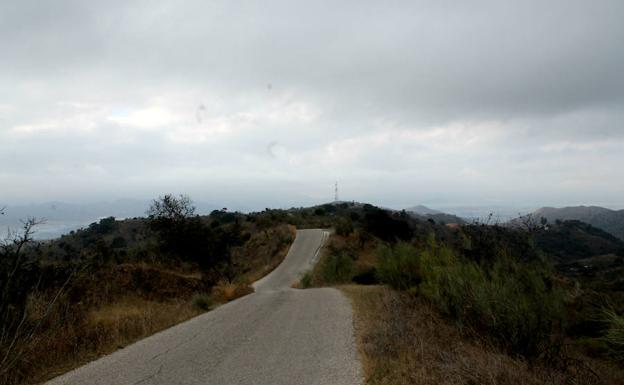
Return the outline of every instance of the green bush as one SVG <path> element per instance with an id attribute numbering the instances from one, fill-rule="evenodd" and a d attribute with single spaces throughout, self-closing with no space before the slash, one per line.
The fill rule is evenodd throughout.
<path id="1" fill-rule="evenodd" d="M 607 311 L 605 312 L 608 328 L 604 338 L 611 352 L 616 359 L 621 362 L 624 362 L 624 316 L 619 315 L 612 311 Z"/>
<path id="2" fill-rule="evenodd" d="M 307 288 L 311 287 L 312 283 L 312 274 L 309 270 L 308 272 L 304 273 L 301 278 L 300 281 L 300 288 L 304 289 Z"/>
<path id="3" fill-rule="evenodd" d="M 193 296 L 192 302 L 193 306 L 199 309 L 206 311 L 210 309 L 213 303 L 212 299 L 209 294 L 203 293 L 198 293 Z"/>
<path id="4" fill-rule="evenodd" d="M 369 285 L 378 284 L 379 282 L 377 270 L 373 265 L 369 267 L 361 268 L 355 271 L 354 275 L 351 280 L 355 283 L 363 285 Z"/>
<path id="5" fill-rule="evenodd" d="M 421 282 L 420 262 L 418 253 L 415 247 L 407 243 L 401 242 L 392 248 L 386 245 L 381 245 L 378 250 L 379 266 L 377 272 L 380 281 L 388 284 L 396 289 L 403 290 L 408 290 L 417 286 Z"/>
<path id="6" fill-rule="evenodd" d="M 502 347 L 512 353 L 532 358 L 548 348 L 551 335 L 561 326 L 563 307 L 563 292 L 552 285 L 546 271 L 540 267 L 514 261 L 500 254 L 491 264 L 481 264 L 460 256 L 453 250 L 443 245 L 437 245 L 431 238 L 428 247 L 420 251 L 408 244 L 398 244 L 393 248 L 381 248 L 379 256 L 379 279 L 397 289 L 417 292 L 431 302 L 442 312 L 454 318 L 462 325 L 474 330 L 483 331 Z"/>
<path id="7" fill-rule="evenodd" d="M 335 231 L 337 235 L 343 236 L 347 236 L 351 234 L 354 230 L 353 222 L 350 219 L 346 218 L 340 218 L 335 225 Z"/>
<path id="8" fill-rule="evenodd" d="M 349 282 L 353 275 L 353 259 L 344 252 L 336 252 L 338 253 L 328 255 L 322 264 L 321 274 L 323 281 L 328 284 Z"/>

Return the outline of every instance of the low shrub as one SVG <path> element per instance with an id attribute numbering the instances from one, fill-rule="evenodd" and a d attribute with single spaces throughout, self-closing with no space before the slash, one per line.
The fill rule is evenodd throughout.
<path id="1" fill-rule="evenodd" d="M 339 252 L 328 255 L 324 260 L 322 266 L 321 273 L 323 281 L 328 284 L 350 282 L 353 275 L 353 259 L 344 252 Z"/>
<path id="2" fill-rule="evenodd" d="M 194 307 L 205 311 L 210 310 L 211 307 L 213 303 L 212 299 L 209 294 L 205 293 L 199 293 L 194 295 L 192 299 L 192 303 Z"/>
<path id="3" fill-rule="evenodd" d="M 346 218 L 340 218 L 335 225 L 335 231 L 337 235 L 343 236 L 347 236 L 351 234 L 354 230 L 354 226 L 352 221 L 350 219 Z"/>
<path id="4" fill-rule="evenodd" d="M 363 285 L 373 285 L 379 283 L 377 269 L 372 266 L 360 270 L 353 276 L 352 281 L 355 283 Z"/>
<path id="5" fill-rule="evenodd" d="M 246 295 L 254 292 L 254 290 L 251 286 L 246 283 L 227 283 L 221 282 L 213 287 L 211 297 L 215 302 L 220 303 L 225 303 Z"/>
<path id="6" fill-rule="evenodd" d="M 605 312 L 608 328 L 604 338 L 614 358 L 620 362 L 624 362 L 624 316 L 619 315 L 612 311 L 607 311 Z"/>
<path id="7" fill-rule="evenodd" d="M 380 262 L 379 275 L 382 281 L 397 289 L 417 292 L 436 306 L 441 312 L 450 316 L 469 329 L 483 331 L 497 344 L 511 353 L 531 358 L 554 346 L 551 342 L 552 335 L 560 329 L 563 317 L 563 292 L 553 285 L 546 271 L 540 267 L 516 262 L 500 254 L 486 265 L 460 256 L 452 249 L 431 240 L 425 250 L 418 250 L 412 245 L 400 243 L 393 248 L 381 248 L 379 258 Z"/>
<path id="8" fill-rule="evenodd" d="M 301 278 L 299 282 L 299 288 L 303 289 L 308 288 L 312 286 L 312 281 L 313 277 L 312 272 L 308 271 L 309 272 L 304 273 Z"/>
<path id="9" fill-rule="evenodd" d="M 381 245 L 378 250 L 378 254 L 379 266 L 377 272 L 380 281 L 388 284 L 396 289 L 403 290 L 408 290 L 417 286 L 421 282 L 420 261 L 417 250 L 411 245 L 407 243 L 401 242 L 392 247 L 385 245 Z"/>

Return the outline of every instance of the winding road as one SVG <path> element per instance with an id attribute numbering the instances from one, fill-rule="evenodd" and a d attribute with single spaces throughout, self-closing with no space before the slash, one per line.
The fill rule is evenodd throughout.
<path id="1" fill-rule="evenodd" d="M 301 274 L 312 267 L 328 234 L 322 230 L 298 230 L 296 238 L 282 264 L 271 273 L 254 284 L 255 292 L 188 321 L 149 337 L 116 352 L 54 379 L 46 384 L 52 385 L 69 384 L 153 385 L 158 384 L 206 384 L 225 385 L 229 384 L 304 385 L 353 385 L 362 383 L 361 369 L 355 345 L 352 309 L 347 299 L 337 289 L 325 288 L 300 290 L 290 288 Z"/>

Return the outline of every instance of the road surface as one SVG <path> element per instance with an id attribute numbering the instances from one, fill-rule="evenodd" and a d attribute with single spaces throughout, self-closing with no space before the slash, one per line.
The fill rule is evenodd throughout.
<path id="1" fill-rule="evenodd" d="M 351 305 L 337 289 L 327 288 L 299 290 L 290 287 L 315 261 L 328 233 L 321 230 L 299 230 L 284 262 L 270 274 L 253 284 L 256 292 L 145 339 L 48 382 L 52 385 L 71 384 L 151 385 L 156 384 L 206 384 L 225 385 L 229 384 L 304 385 L 349 385 L 362 383 L 361 370 L 355 346 Z"/>

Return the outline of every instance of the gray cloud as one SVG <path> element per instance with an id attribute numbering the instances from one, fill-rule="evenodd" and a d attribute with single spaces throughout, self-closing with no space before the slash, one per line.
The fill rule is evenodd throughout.
<path id="1" fill-rule="evenodd" d="M 122 196 L 149 197 L 167 191 L 184 191 L 198 195 L 198 199 L 253 199 L 261 206 L 331 199 L 331 181 L 341 179 L 343 197 L 392 205 L 483 201 L 545 203 L 621 203 L 624 181 L 621 169 L 624 129 L 623 24 L 624 4 L 620 1 L 480 2 L 459 3 L 450 1 L 342 2 L 214 2 L 192 1 L 183 3 L 143 1 L 81 2 L 6 2 L 0 5 L 0 44 L 5 60 L 0 61 L 0 201 L 38 201 L 54 199 L 97 199 Z"/>

